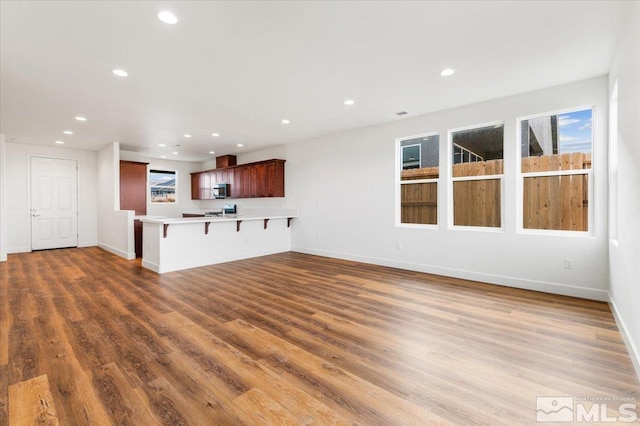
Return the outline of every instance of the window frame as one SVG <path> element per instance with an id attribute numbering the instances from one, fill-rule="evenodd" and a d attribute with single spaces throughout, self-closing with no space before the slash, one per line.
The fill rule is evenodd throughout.
<path id="1" fill-rule="evenodd" d="M 441 156 L 442 140 L 439 132 L 429 132 L 408 136 L 399 137 L 395 139 L 396 164 L 395 167 L 395 190 L 396 194 L 395 211 L 395 226 L 402 228 L 435 229 L 439 229 L 441 221 L 441 195 L 440 182 L 442 174 Z M 414 139 L 432 137 L 438 135 L 438 165 L 439 171 L 438 178 L 413 180 L 407 181 L 402 181 L 401 176 L 403 159 L 402 142 Z M 415 184 L 420 184 L 422 183 L 436 183 L 437 191 L 436 224 L 403 223 L 401 213 L 401 192 L 402 185 Z M 419 144 L 414 144 L 408 146 L 421 145 Z"/>
<path id="2" fill-rule="evenodd" d="M 506 169 L 505 146 L 505 135 L 506 125 L 505 120 L 496 120 L 493 121 L 447 129 L 447 141 L 446 154 L 448 159 L 446 163 L 448 203 L 447 208 L 448 212 L 447 217 L 447 230 L 505 233 L 505 229 L 505 174 Z M 487 127 L 492 127 L 500 124 L 503 128 L 503 170 L 502 174 L 498 174 L 477 176 L 469 176 L 453 177 L 453 171 L 454 164 L 453 155 L 453 147 L 459 145 L 453 143 L 453 133 Z M 494 180 L 497 179 L 500 181 L 500 227 L 457 225 L 454 224 L 455 213 L 454 210 L 454 182 L 461 181 L 467 181 Z"/>
<path id="3" fill-rule="evenodd" d="M 609 196 L 608 215 L 609 219 L 608 234 L 610 243 L 618 248 L 619 228 L 619 195 L 618 190 L 619 186 L 618 181 L 619 157 L 618 158 L 619 146 L 618 121 L 619 113 L 619 86 L 616 79 L 610 92 L 609 105 L 609 133 L 608 156 L 609 163 L 608 168 L 609 173 L 608 180 L 608 192 Z M 593 159 L 592 161 L 592 169 L 593 167 Z"/>
<path id="4" fill-rule="evenodd" d="M 594 237 L 594 206 L 595 202 L 594 193 L 594 171 L 597 167 L 598 159 L 595 138 L 597 125 L 596 120 L 596 105 L 590 104 L 522 116 L 516 118 L 516 140 L 518 148 L 522 147 L 522 136 L 521 127 L 523 121 L 550 116 L 566 114 L 590 109 L 592 126 L 591 131 L 591 165 L 590 169 L 537 172 L 522 172 L 522 150 L 517 149 L 516 174 L 517 178 L 516 233 L 520 234 L 575 237 Z M 572 175 L 587 175 L 588 183 L 588 190 L 587 231 L 540 229 L 524 228 L 524 183 L 526 178 L 552 176 L 569 176 Z"/>
<path id="5" fill-rule="evenodd" d="M 421 148 L 418 151 L 418 167 L 419 169 L 422 163 L 422 153 L 421 144 L 417 143 L 419 144 L 414 144 L 402 146 L 403 145 L 400 146 L 401 150 L 401 160 L 402 158 L 401 164 L 402 162 L 401 170 L 405 170 L 403 166 L 404 166 L 404 149 L 417 146 Z"/>

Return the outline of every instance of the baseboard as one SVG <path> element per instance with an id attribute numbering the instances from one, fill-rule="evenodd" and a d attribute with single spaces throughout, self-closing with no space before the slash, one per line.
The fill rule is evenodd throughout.
<path id="1" fill-rule="evenodd" d="M 640 382 L 640 352 L 633 339 L 623 319 L 611 294 L 609 292 L 609 302 L 615 320 L 618 326 L 618 328 L 627 348 L 632 362 L 639 380 Z"/>
<path id="2" fill-rule="evenodd" d="M 418 264 L 387 259 L 355 255 L 347 253 L 335 252 L 297 247 L 293 247 L 291 251 L 309 254 L 354 261 L 438 275 L 476 281 L 503 286 L 549 293 L 607 302 L 609 298 L 607 291 L 557 283 L 524 279 L 515 277 L 482 273 L 452 268 L 445 268 L 433 265 Z"/>
<path id="3" fill-rule="evenodd" d="M 124 258 L 128 260 L 132 260 L 136 258 L 135 253 L 128 253 L 110 246 L 103 243 L 97 243 L 98 247 L 99 247 L 107 251 L 116 255 Z"/>
<path id="4" fill-rule="evenodd" d="M 92 247 L 97 246 L 99 245 L 97 241 L 87 241 L 85 242 L 79 242 L 78 245 L 79 248 L 86 247 Z"/>
<path id="5" fill-rule="evenodd" d="M 142 262 L 142 266 L 153 271 L 157 273 L 159 273 L 160 270 L 159 265 L 156 264 L 145 260 L 143 258 Z"/>

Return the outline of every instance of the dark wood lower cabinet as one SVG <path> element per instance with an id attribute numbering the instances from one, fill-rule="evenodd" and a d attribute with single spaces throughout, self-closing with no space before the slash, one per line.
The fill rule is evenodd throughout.
<path id="1" fill-rule="evenodd" d="M 230 198 L 285 197 L 284 180 L 284 166 L 285 160 L 277 159 L 264 161 L 193 173 L 191 175 L 191 191 L 192 199 L 214 199 L 211 189 L 216 183 L 224 183 L 229 184 Z"/>
<path id="2" fill-rule="evenodd" d="M 134 236 L 135 250 L 136 258 L 142 258 L 143 242 L 143 223 L 139 220 L 134 220 Z"/>

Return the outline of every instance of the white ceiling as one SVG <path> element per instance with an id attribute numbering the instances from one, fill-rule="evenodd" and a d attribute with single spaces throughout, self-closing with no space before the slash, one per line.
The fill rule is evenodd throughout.
<path id="1" fill-rule="evenodd" d="M 46 1 L 16 2 L 3 0 L 0 4 L 0 132 L 16 142 L 52 146 L 55 140 L 62 140 L 68 148 L 96 150 L 116 140 L 122 148 L 177 160 L 204 161 L 216 155 L 239 153 L 399 119 L 394 113 L 405 110 L 408 117 L 608 73 L 617 35 L 630 1 L 446 1 L 410 2 L 388 1 L 360 2 L 285 1 L 229 2 L 182 1 Z M 158 10 L 171 9 L 180 21 L 171 27 L 155 18 Z M 449 65 L 458 71 L 451 77 L 440 77 L 440 71 Z M 121 67 L 130 73 L 126 78 L 116 77 L 110 71 Z M 80 124 L 73 117 L 83 114 L 89 121 Z M 355 99 L 355 106 L 344 106 L 346 98 Z M 64 129 L 76 132 L 71 137 L 62 133 Z M 284 117 L 292 124 L 280 124 Z"/>

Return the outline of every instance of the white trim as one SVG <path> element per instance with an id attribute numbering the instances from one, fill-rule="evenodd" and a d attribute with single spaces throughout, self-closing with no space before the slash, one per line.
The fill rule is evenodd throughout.
<path id="1" fill-rule="evenodd" d="M 347 253 L 321 250 L 298 247 L 292 247 L 291 251 L 296 252 L 365 263 L 443 276 L 482 282 L 483 283 L 549 293 L 606 302 L 609 298 L 606 290 L 581 287 L 567 284 L 543 281 L 531 280 L 508 276 L 473 272 L 461 269 L 447 268 L 434 265 L 418 264 L 382 258 L 354 255 Z"/>
<path id="2" fill-rule="evenodd" d="M 78 244 L 78 248 L 87 247 L 91 247 L 98 246 L 98 242 L 96 241 L 87 241 L 85 242 L 79 242 Z"/>
<path id="3" fill-rule="evenodd" d="M 608 301 L 614 318 L 618 326 L 622 338 L 629 353 L 630 358 L 635 369 L 636 374 L 640 381 L 640 351 L 636 345 L 623 319 L 611 294 L 608 292 Z"/>
<path id="4" fill-rule="evenodd" d="M 452 181 L 455 182 L 461 181 L 490 180 L 494 180 L 503 179 L 504 175 L 505 174 L 496 174 L 492 175 L 484 175 L 466 176 L 452 177 Z"/>
<path id="5" fill-rule="evenodd" d="M 427 183 L 436 183 L 440 180 L 437 178 L 433 178 L 431 179 L 426 179 L 406 180 L 401 180 L 400 183 L 402 185 L 410 184 Z"/>
<path id="6" fill-rule="evenodd" d="M 440 226 L 437 224 L 428 224 L 408 223 L 401 223 L 396 227 L 401 228 L 424 229 L 440 229 Z"/>
<path id="7" fill-rule="evenodd" d="M 516 118 L 517 125 L 516 130 L 520 130 L 518 126 L 520 121 L 528 120 L 538 118 L 546 117 L 548 116 L 565 114 L 575 112 L 583 111 L 587 109 L 594 109 L 595 104 L 586 104 L 579 106 L 573 107 L 539 113 L 528 115 L 520 116 Z M 592 141 L 592 148 L 593 146 L 593 139 Z M 593 114 L 592 116 L 592 122 L 593 120 Z M 593 135 L 593 128 L 592 133 Z M 521 140 L 518 141 L 521 142 Z"/>
<path id="8" fill-rule="evenodd" d="M 128 260 L 132 260 L 136 258 L 135 252 L 131 253 L 126 252 L 110 246 L 106 244 L 98 242 L 97 246 L 111 253 Z"/>
<path id="9" fill-rule="evenodd" d="M 562 236 L 560 237 L 581 238 L 595 238 L 592 232 L 584 231 L 556 230 L 548 229 L 533 229 L 523 228 L 518 231 L 519 234 L 526 235 L 548 236 L 555 237 Z"/>
<path id="10" fill-rule="evenodd" d="M 608 193 L 608 235 L 610 239 L 616 241 L 616 248 L 619 231 L 618 226 L 619 218 L 619 196 L 618 192 L 619 186 L 618 180 L 619 158 L 618 154 L 619 148 L 619 133 L 618 117 L 619 113 L 618 90 L 618 80 L 616 79 L 610 91 L 608 117 L 609 132 L 608 147 L 608 177 L 607 181 Z"/>
<path id="11" fill-rule="evenodd" d="M 6 188 L 5 184 L 6 180 L 6 142 L 4 134 L 0 134 L 0 262 L 7 261 L 7 252 L 6 243 L 7 239 L 6 232 L 7 227 L 6 224 L 7 219 L 6 202 Z"/>
<path id="12" fill-rule="evenodd" d="M 159 273 L 160 273 L 160 269 L 159 265 L 143 259 L 141 263 L 142 267 L 146 268 L 154 272 Z"/>
<path id="13" fill-rule="evenodd" d="M 592 175 L 592 169 L 573 169 L 571 170 L 545 171 L 546 172 L 522 172 L 521 174 L 523 178 L 541 177 L 550 176 L 555 176 L 578 175 L 583 174 Z"/>
<path id="14" fill-rule="evenodd" d="M 483 232 L 504 233 L 505 231 L 504 227 L 495 227 L 475 226 L 459 225 L 455 225 L 450 228 L 451 231 L 462 231 Z"/>

